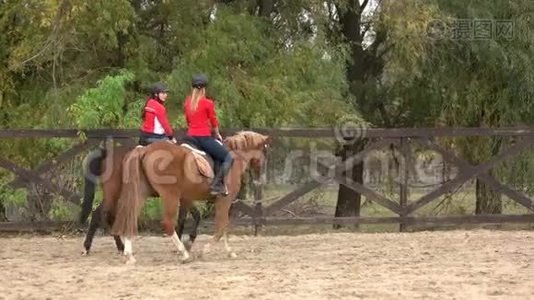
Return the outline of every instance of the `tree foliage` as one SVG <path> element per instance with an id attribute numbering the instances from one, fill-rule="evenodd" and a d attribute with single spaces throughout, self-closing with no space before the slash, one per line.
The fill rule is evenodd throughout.
<path id="1" fill-rule="evenodd" d="M 0 122 L 2 128 L 138 128 L 140 121 L 140 110 L 147 96 L 146 89 L 152 82 L 163 81 L 171 88 L 167 104 L 170 120 L 174 128 L 183 127 L 182 101 L 190 91 L 190 75 L 199 72 L 207 74 L 210 80 L 208 93 L 215 101 L 222 127 L 333 126 L 348 115 L 355 116 L 371 126 L 390 127 L 428 126 L 505 126 L 532 123 L 534 78 L 532 54 L 534 4 L 529 0 L 505 1 L 416 0 L 410 1 L 380 0 L 295 0 L 155 1 L 133 0 L 55 0 L 33 1 L 0 1 Z M 43 158 L 53 157 L 72 141 L 62 140 L 17 140 L 0 146 L 7 157 L 26 166 L 34 166 Z M 431 24 L 454 24 L 458 20 L 490 20 L 495 27 L 495 20 L 510 20 L 513 24 L 513 38 L 498 37 L 494 27 L 491 38 L 467 39 L 453 36 L 450 31 L 436 33 Z M 475 163 L 483 161 L 507 144 L 506 140 L 476 138 L 450 141 L 454 148 Z M 512 169 L 528 170 L 532 159 L 526 155 L 518 166 L 509 166 L 500 171 L 503 177 L 512 178 Z"/>

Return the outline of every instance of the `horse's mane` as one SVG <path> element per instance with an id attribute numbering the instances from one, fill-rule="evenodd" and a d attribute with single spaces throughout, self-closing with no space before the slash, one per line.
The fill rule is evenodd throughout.
<path id="1" fill-rule="evenodd" d="M 246 150 L 259 148 L 265 144 L 267 136 L 251 131 L 240 131 L 233 135 L 225 138 L 224 143 L 230 150 Z"/>

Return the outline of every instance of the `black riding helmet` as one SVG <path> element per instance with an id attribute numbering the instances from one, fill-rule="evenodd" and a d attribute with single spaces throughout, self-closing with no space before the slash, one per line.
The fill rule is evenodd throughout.
<path id="1" fill-rule="evenodd" d="M 162 92 L 168 92 L 168 90 L 166 86 L 164 84 L 160 83 L 155 83 L 151 88 L 151 93 L 152 95 L 156 95 Z"/>
<path id="2" fill-rule="evenodd" d="M 208 81 L 207 77 L 203 74 L 194 74 L 192 78 L 192 87 L 197 88 L 202 88 L 206 86 L 208 82 Z"/>

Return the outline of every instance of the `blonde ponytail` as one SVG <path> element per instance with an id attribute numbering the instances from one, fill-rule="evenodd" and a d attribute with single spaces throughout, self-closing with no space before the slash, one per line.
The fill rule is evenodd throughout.
<path id="1" fill-rule="evenodd" d="M 197 107 L 198 107 L 198 103 L 200 99 L 203 95 L 203 89 L 193 88 L 192 94 L 191 98 L 190 109 L 192 112 L 196 111 Z"/>

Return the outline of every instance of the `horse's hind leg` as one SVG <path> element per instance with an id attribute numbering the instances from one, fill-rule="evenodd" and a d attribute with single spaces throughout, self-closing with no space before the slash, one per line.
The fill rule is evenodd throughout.
<path id="1" fill-rule="evenodd" d="M 178 222 L 176 230 L 178 237 L 182 242 L 187 250 L 190 251 L 195 238 L 196 238 L 196 232 L 198 224 L 195 213 L 194 212 L 198 213 L 198 216 L 200 216 L 197 209 L 194 205 L 187 207 L 184 205 L 182 200 L 179 209 Z M 188 210 L 191 213 L 195 222 L 193 229 L 189 236 L 190 237 L 189 241 L 183 241 L 182 237 L 184 232 L 185 224 L 187 218 L 187 214 Z"/>
<path id="2" fill-rule="evenodd" d="M 135 264 L 136 260 L 133 255 L 132 237 L 130 237 L 124 236 L 124 254 L 127 258 L 126 264 Z"/>
<path id="3" fill-rule="evenodd" d="M 191 247 L 192 248 L 197 236 L 198 232 L 198 228 L 201 218 L 200 212 L 199 211 L 195 205 L 191 205 L 189 209 L 189 211 L 193 219 L 193 226 L 189 235 L 189 239 L 188 241 L 184 243 L 188 251 L 191 251 Z"/>
<path id="4" fill-rule="evenodd" d="M 182 262 L 186 262 L 190 259 L 190 255 L 188 251 L 180 239 L 174 227 L 174 222 L 177 213 L 177 209 L 180 204 L 179 197 L 176 196 L 177 193 L 174 191 L 166 191 L 164 192 L 158 191 L 160 196 L 163 201 L 164 205 L 163 224 L 164 232 L 169 236 L 170 236 L 173 243 L 177 248 L 180 253 L 182 253 Z"/>
<path id="5" fill-rule="evenodd" d="M 122 254 L 124 252 L 124 248 L 125 248 L 124 244 L 119 235 L 113 235 L 114 240 L 119 254 Z"/>
<path id="6" fill-rule="evenodd" d="M 199 211 L 195 205 L 191 205 L 190 209 L 189 210 L 194 220 L 193 227 L 189 236 L 191 244 L 191 246 L 194 242 L 197 236 L 198 232 L 198 228 L 201 218 L 200 212 Z"/>
<path id="7" fill-rule="evenodd" d="M 119 235 L 114 235 L 113 236 L 118 252 L 121 254 L 124 252 L 124 244 Z M 106 217 L 108 225 L 111 228 L 113 225 L 115 219 L 115 215 L 110 212 L 107 212 L 107 216 Z"/>
<path id="8" fill-rule="evenodd" d="M 187 214 L 187 208 L 182 205 L 180 205 L 179 209 L 178 220 L 177 224 L 176 229 L 177 234 L 180 240 L 182 240 L 183 231 L 184 231 Z"/>
<path id="9" fill-rule="evenodd" d="M 108 225 L 111 227 L 114 221 L 114 216 L 108 212 L 104 212 L 104 207 L 102 202 L 92 213 L 92 216 L 90 225 L 84 241 L 84 245 L 85 251 L 81 254 L 85 255 L 89 254 L 96 231 L 101 227 L 102 218 L 106 217 Z M 124 250 L 124 245 L 122 241 L 119 236 L 113 235 L 117 249 L 121 254 Z M 107 216 L 103 215 L 107 214 Z"/>
<path id="10" fill-rule="evenodd" d="M 90 225 L 84 241 L 84 245 L 85 251 L 81 254 L 85 255 L 89 255 L 90 250 L 94 236 L 97 230 L 100 226 L 102 219 L 103 209 L 103 205 L 101 204 L 92 212 L 91 216 L 92 214 Z"/>

